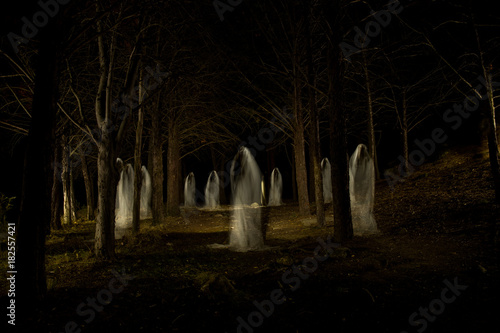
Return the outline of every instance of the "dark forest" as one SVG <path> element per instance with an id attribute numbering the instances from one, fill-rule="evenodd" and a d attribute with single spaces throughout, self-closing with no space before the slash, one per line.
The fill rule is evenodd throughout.
<path id="1" fill-rule="evenodd" d="M 320 332 L 489 332 L 499 310 L 500 194 L 499 114 L 496 104 L 500 98 L 500 16 L 488 1 L 414 0 L 362 1 L 340 0 L 213 0 L 201 1 L 158 0 L 44 0 L 3 3 L 0 27 L 0 266 L 3 278 L 0 287 L 6 332 Z"/>

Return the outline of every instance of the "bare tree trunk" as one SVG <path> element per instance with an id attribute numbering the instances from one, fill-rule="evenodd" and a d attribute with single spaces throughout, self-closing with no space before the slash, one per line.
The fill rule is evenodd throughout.
<path id="1" fill-rule="evenodd" d="M 310 207 L 308 194 L 307 181 L 307 173 L 305 153 L 304 144 L 304 139 L 303 124 L 300 124 L 303 126 L 297 125 L 294 134 L 294 141 L 295 163 L 297 191 L 299 206 L 299 213 L 302 215 L 310 215 Z"/>
<path id="2" fill-rule="evenodd" d="M 293 105 L 295 118 L 294 131 L 293 135 L 294 139 L 294 149 L 296 177 L 298 197 L 299 207 L 299 213 L 302 215 L 310 215 L 310 208 L 307 181 L 307 171 L 305 153 L 304 123 L 301 99 L 301 84 L 298 77 L 299 73 L 298 66 L 298 58 L 297 51 L 294 51 L 294 63 L 293 67 L 294 83 L 294 88 Z"/>
<path id="3" fill-rule="evenodd" d="M 487 113 L 488 127 L 488 146 L 490 163 L 492 172 L 495 189 L 495 197 L 496 201 L 500 203 L 500 170 L 499 159 L 498 140 L 496 132 L 495 106 L 493 97 L 492 76 L 491 72 L 485 69 L 484 69 L 487 84 L 488 104 L 489 108 Z"/>
<path id="4" fill-rule="evenodd" d="M 314 164 L 314 150 L 311 143 L 312 137 L 312 131 L 310 128 L 307 134 L 308 134 L 308 139 L 309 145 L 308 153 L 309 157 L 308 162 L 308 185 L 309 203 L 314 202 L 316 201 L 315 194 L 315 185 Z M 313 123 L 309 122 L 309 127 L 311 127 Z M 308 111 L 310 112 L 310 108 Z"/>
<path id="5" fill-rule="evenodd" d="M 402 121 L 402 138 L 403 144 L 404 170 L 404 174 L 407 175 L 410 171 L 409 153 L 408 136 L 407 110 L 406 102 L 405 98 L 405 94 L 403 94 L 403 101 L 402 110 L 403 114 Z"/>
<path id="6" fill-rule="evenodd" d="M 488 133 L 487 131 L 489 158 L 495 189 L 495 198 L 496 202 L 500 203 L 500 170 L 499 159 L 498 140 L 496 132 L 495 106 L 494 99 L 494 93 L 492 83 L 492 75 L 491 70 L 492 64 L 488 66 L 485 62 L 481 45 L 481 43 L 475 19 L 474 11 L 471 10 L 473 26 L 477 44 L 478 54 L 480 61 L 480 65 L 486 82 L 486 86 L 488 103 L 488 110 L 485 116 L 488 126 Z"/>
<path id="7" fill-rule="evenodd" d="M 180 147 L 178 129 L 175 119 L 169 119 L 168 134 L 167 167 L 167 185 L 168 189 L 167 200 L 167 216 L 180 216 L 180 211 L 179 207 L 180 203 L 180 153 Z"/>
<path id="8" fill-rule="evenodd" d="M 143 108 L 141 106 L 138 111 L 138 118 L 136 132 L 136 138 L 134 154 L 134 190 L 132 224 L 133 232 L 138 234 L 140 225 L 140 212 L 142 176 L 141 168 L 142 164 L 141 158 L 143 122 L 144 118 Z M 141 69 L 140 80 L 141 83 L 139 87 L 139 103 L 142 103 L 142 71 Z"/>
<path id="9" fill-rule="evenodd" d="M 114 75 L 114 67 L 117 31 L 113 28 L 110 33 L 109 44 L 105 43 L 102 28 L 103 21 L 97 19 L 96 24 L 98 35 L 97 39 L 99 54 L 100 78 L 95 103 L 96 118 L 99 131 L 97 139 L 98 155 L 97 167 L 98 173 L 98 215 L 96 221 L 95 248 L 95 255 L 100 259 L 114 258 L 115 254 L 114 238 L 115 214 L 115 204 L 117 184 L 119 179 L 116 167 L 116 160 L 126 127 L 128 115 L 132 110 L 126 108 L 120 120 L 112 118 L 117 118 L 116 110 L 112 110 L 112 102 Z M 139 28 L 136 37 L 136 43 L 129 57 L 129 68 L 120 94 L 122 98 L 120 107 L 129 105 L 125 101 L 130 100 L 135 93 L 134 86 L 136 82 L 141 51 L 140 35 L 141 31 L 139 22 Z M 100 3 L 96 1 L 96 7 L 98 14 L 102 10 Z M 117 15 L 117 23 L 121 18 L 121 10 Z"/>
<path id="10" fill-rule="evenodd" d="M 342 35 L 340 29 L 340 22 L 339 18 L 341 14 L 340 0 L 334 0 L 332 5 L 331 12 L 325 12 L 326 19 L 330 21 L 330 25 L 333 29 L 330 32 L 332 38 L 328 49 L 328 76 L 330 84 L 329 89 L 329 110 L 331 118 L 330 127 L 330 141 L 332 182 L 333 200 L 334 230 L 334 241 L 341 242 L 352 238 L 353 234 L 352 219 L 350 206 L 349 185 L 349 178 L 348 155 L 346 137 L 346 114 L 343 97 L 343 88 L 342 79 L 344 76 L 345 69 L 342 62 L 342 57 L 338 45 L 342 39 Z"/>
<path id="11" fill-rule="evenodd" d="M 319 154 L 320 154 L 319 143 L 319 126 L 318 119 L 316 114 L 317 110 L 315 106 L 311 106 L 311 126 L 317 128 L 312 131 L 311 136 L 310 145 L 313 152 L 311 156 L 313 160 L 313 179 L 314 183 L 315 199 L 316 213 L 317 221 L 320 226 L 325 226 L 325 213 L 323 191 L 323 181 L 322 172 Z"/>
<path id="12" fill-rule="evenodd" d="M 115 255 L 114 237 L 116 188 L 118 180 L 115 165 L 115 132 L 111 118 L 111 97 L 113 81 L 114 59 L 114 34 L 107 51 L 102 33 L 101 26 L 102 22 L 97 20 L 97 31 L 100 33 L 97 39 L 99 50 L 100 76 L 98 90 L 96 95 L 95 108 L 97 123 L 99 131 L 99 136 L 97 142 L 98 154 L 97 165 L 98 181 L 97 179 L 98 196 L 97 205 L 98 213 L 96 221 L 95 240 L 94 249 L 96 257 L 100 259 L 113 259 Z M 98 12 L 100 9 L 100 4 L 96 3 Z"/>
<path id="13" fill-rule="evenodd" d="M 85 187 L 86 193 L 86 201 L 87 207 L 86 220 L 95 220 L 94 210 L 95 212 L 94 201 L 94 186 L 92 178 L 89 171 L 88 166 L 87 159 L 84 152 L 80 148 L 79 150 L 81 161 L 82 173 L 84 180 Z"/>
<path id="14" fill-rule="evenodd" d="M 363 49 L 362 53 L 363 57 L 363 66 L 365 78 L 366 85 L 367 99 L 367 105 L 368 127 L 368 145 L 369 151 L 375 167 L 375 174 L 376 180 L 380 178 L 376 148 L 376 144 L 374 127 L 373 114 L 373 105 L 370 78 L 368 68 L 368 64 L 366 58 L 365 52 Z"/>
<path id="15" fill-rule="evenodd" d="M 402 174 L 407 175 L 409 174 L 410 170 L 409 154 L 408 137 L 408 132 L 406 128 L 403 128 L 402 131 L 403 151 L 404 163 L 403 168 L 404 168 Z"/>
<path id="16" fill-rule="evenodd" d="M 97 205 L 98 213 L 96 223 L 95 246 L 95 253 L 98 258 L 108 259 L 114 257 L 114 245 L 115 205 L 116 190 L 118 179 L 115 167 L 115 157 L 113 151 L 112 142 L 110 138 L 111 134 L 106 131 L 104 126 L 104 130 L 101 129 L 101 140 L 98 144 L 98 158 L 97 162 L 98 178 L 98 198 Z"/>
<path id="17" fill-rule="evenodd" d="M 77 220 L 76 213 L 77 208 L 75 195 L 74 186 L 74 180 L 73 169 L 71 166 L 71 162 L 70 164 L 69 180 L 70 184 L 70 192 L 71 212 L 71 218 L 73 222 Z"/>
<path id="18" fill-rule="evenodd" d="M 488 102 L 488 110 L 486 114 L 486 118 L 488 125 L 488 130 L 487 134 L 488 140 L 488 149 L 491 168 L 495 189 L 495 198 L 497 202 L 500 202 L 500 168 L 499 161 L 498 140 L 496 132 L 495 106 L 493 94 L 492 79 L 491 71 L 484 62 L 483 54 L 476 25 L 474 23 L 474 27 L 480 60 L 480 63 L 486 83 L 487 96 Z"/>
<path id="19" fill-rule="evenodd" d="M 20 331 L 24 331 L 22 325 L 28 323 L 27 318 L 33 314 L 34 310 L 45 296 L 47 288 L 46 281 L 45 258 L 45 240 L 46 232 L 50 223 L 51 214 L 50 207 L 51 190 L 53 183 L 51 165 L 53 161 L 55 118 L 57 108 L 58 88 L 58 73 L 59 51 L 58 22 L 56 18 L 41 32 L 39 50 L 37 56 L 37 66 L 35 78 L 34 94 L 31 112 L 32 117 L 27 140 L 27 147 L 25 156 L 19 219 L 17 225 L 17 242 L 16 267 L 12 269 L 18 272 L 16 283 L 16 302 L 17 316 L 16 325 Z"/>
<path id="20" fill-rule="evenodd" d="M 56 141 L 54 145 L 53 176 L 52 188 L 51 193 L 51 220 L 50 224 L 51 228 L 57 230 L 61 229 L 61 192 L 62 188 L 61 187 L 61 168 L 59 167 L 60 159 L 60 155 L 61 148 L 60 143 Z"/>
<path id="21" fill-rule="evenodd" d="M 294 202 L 298 200 L 297 188 L 296 177 L 296 167 L 294 162 L 290 163 L 292 164 L 292 199 Z"/>
<path id="22" fill-rule="evenodd" d="M 70 225 L 73 219 L 71 200 L 70 162 L 70 148 L 68 144 L 67 137 L 65 136 L 63 137 L 62 158 L 62 171 L 61 178 L 62 176 L 63 198 L 63 224 Z"/>
<path id="23" fill-rule="evenodd" d="M 163 183 L 163 143 L 161 135 L 160 101 L 160 94 L 158 94 L 158 98 L 156 103 L 152 110 L 151 115 L 152 122 L 150 142 L 151 142 L 152 166 L 151 170 L 152 178 L 152 208 L 153 224 L 160 224 L 164 219 Z"/>
<path id="24" fill-rule="evenodd" d="M 315 74 L 313 66 L 312 43 L 311 25 L 313 18 L 313 1 L 311 1 L 310 5 L 308 18 L 306 20 L 307 53 L 308 81 L 309 106 L 310 118 L 310 154 L 312 161 L 314 188 L 316 212 L 317 221 L 319 226 L 325 226 L 325 214 L 323 192 L 323 182 L 322 171 L 320 163 L 320 146 L 318 112 L 316 103 L 315 82 Z"/>

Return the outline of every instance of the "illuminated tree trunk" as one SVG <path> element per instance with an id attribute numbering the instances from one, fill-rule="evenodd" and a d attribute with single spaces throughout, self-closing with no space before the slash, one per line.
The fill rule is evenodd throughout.
<path id="1" fill-rule="evenodd" d="M 67 137 L 64 139 L 63 137 L 62 158 L 62 171 L 61 178 L 62 176 L 63 198 L 63 223 L 66 225 L 70 225 L 73 220 L 73 211 L 71 195 L 71 188 L 70 155 L 70 146 L 69 148 Z"/>

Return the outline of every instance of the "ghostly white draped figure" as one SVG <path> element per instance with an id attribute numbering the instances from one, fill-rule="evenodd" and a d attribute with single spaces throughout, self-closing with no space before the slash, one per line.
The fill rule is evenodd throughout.
<path id="1" fill-rule="evenodd" d="M 353 221 L 353 231 L 355 235 L 360 235 L 373 234 L 378 232 L 377 226 L 373 214 L 374 201 L 375 183 L 375 174 L 374 165 L 367 148 L 364 144 L 359 144 L 349 161 L 350 189 L 351 208 Z"/>
<path id="2" fill-rule="evenodd" d="M 282 177 L 280 173 L 278 168 L 274 168 L 271 174 L 270 186 L 269 197 L 269 201 L 268 205 L 271 206 L 278 206 L 282 204 Z"/>
<path id="3" fill-rule="evenodd" d="M 331 171 L 331 166 L 329 161 L 328 158 L 324 158 L 321 162 L 322 173 L 323 183 L 323 192 L 324 202 L 327 203 L 331 203 L 333 200 L 332 188 Z"/>
<path id="4" fill-rule="evenodd" d="M 256 250 L 264 247 L 261 220 L 261 209 L 258 203 L 261 199 L 261 172 L 253 156 L 247 148 L 241 146 L 232 163 L 230 175 L 233 198 L 233 214 L 230 227 L 229 248 L 236 251 L 245 252 L 249 250 Z"/>
<path id="5" fill-rule="evenodd" d="M 133 197 L 134 172 L 133 168 L 131 164 L 125 164 L 122 169 L 117 187 L 115 214 L 115 229 L 123 229 L 131 227 L 132 221 Z M 121 166 L 123 165 L 123 161 L 118 158 L 116 163 Z"/>
<path id="6" fill-rule="evenodd" d="M 216 208 L 220 206 L 219 195 L 219 178 L 217 173 L 214 169 L 209 175 L 205 189 L 205 207 L 210 208 Z"/>
<path id="7" fill-rule="evenodd" d="M 196 206 L 195 193 L 196 190 L 195 179 L 193 172 L 190 172 L 187 176 L 185 180 L 184 193 L 184 206 L 187 207 L 194 207 Z"/>
<path id="8" fill-rule="evenodd" d="M 141 170 L 142 174 L 141 194 L 140 205 L 140 219 L 147 218 L 151 218 L 152 216 L 151 206 L 152 190 L 151 179 L 150 175 L 145 166 L 142 166 Z"/>

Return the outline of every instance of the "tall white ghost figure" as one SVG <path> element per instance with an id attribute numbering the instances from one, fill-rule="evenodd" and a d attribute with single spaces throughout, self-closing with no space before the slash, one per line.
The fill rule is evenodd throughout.
<path id="1" fill-rule="evenodd" d="M 271 206 L 278 206 L 282 204 L 282 178 L 281 173 L 280 173 L 278 168 L 274 168 L 271 174 L 270 186 L 269 197 L 269 201 L 268 205 Z"/>
<path id="2" fill-rule="evenodd" d="M 152 192 L 152 186 L 151 179 L 150 175 L 145 166 L 142 166 L 141 170 L 142 174 L 141 196 L 140 203 L 140 219 L 147 218 L 151 218 L 152 216 L 151 206 Z"/>
<path id="3" fill-rule="evenodd" d="M 355 235 L 361 235 L 374 234 L 378 232 L 377 225 L 373 215 L 375 187 L 375 174 L 374 165 L 367 148 L 364 144 L 359 144 L 349 161 L 349 170 L 350 182 L 349 186 L 350 192 L 351 207 L 353 223 L 353 231 Z"/>
<path id="4" fill-rule="evenodd" d="M 323 192 L 324 202 L 327 203 L 331 203 L 333 200 L 332 188 L 331 169 L 331 165 L 328 159 L 329 158 L 324 158 L 321 162 L 322 175 L 323 179 Z"/>
<path id="5" fill-rule="evenodd" d="M 187 207 L 195 207 L 196 205 L 195 195 L 196 187 L 194 174 L 195 173 L 191 172 L 186 176 L 184 190 L 184 206 Z"/>
<path id="6" fill-rule="evenodd" d="M 247 148 L 241 147 L 233 161 L 230 174 L 231 180 L 233 199 L 233 213 L 230 230 L 229 239 L 229 248 L 236 251 L 243 252 L 254 250 L 262 249 L 264 245 L 261 220 L 261 208 L 258 203 L 261 199 L 262 194 L 261 185 L 261 172 L 253 156 Z"/>
<path id="7" fill-rule="evenodd" d="M 120 229 L 127 228 L 131 227 L 132 221 L 133 199 L 134 170 L 131 164 L 126 164 L 123 168 L 120 175 L 120 179 L 117 186 L 116 202 L 115 203 L 115 227 Z M 123 165 L 122 159 L 117 159 L 117 164 Z"/>
<path id="8" fill-rule="evenodd" d="M 220 189 L 218 173 L 214 170 L 209 175 L 205 189 L 205 207 L 210 208 L 216 208 L 220 206 L 219 193 Z"/>

